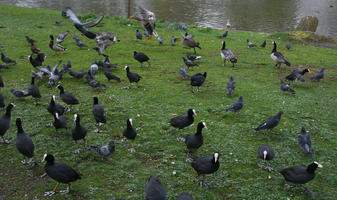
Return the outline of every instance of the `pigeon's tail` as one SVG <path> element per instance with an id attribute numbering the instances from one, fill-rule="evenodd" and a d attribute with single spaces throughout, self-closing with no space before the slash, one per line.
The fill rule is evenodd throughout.
<path id="1" fill-rule="evenodd" d="M 261 130 L 261 127 L 258 127 L 253 130 L 257 131 Z"/>
<path id="2" fill-rule="evenodd" d="M 95 146 L 91 146 L 88 150 L 95 152 L 99 152 L 99 147 Z"/>
<path id="3" fill-rule="evenodd" d="M 227 95 L 230 95 L 228 96 L 232 95 L 233 90 L 230 88 L 227 90 Z"/>
<path id="4" fill-rule="evenodd" d="M 288 92 L 290 92 L 292 94 L 296 94 L 296 92 L 290 88 L 289 87 Z"/>
<path id="5" fill-rule="evenodd" d="M 285 59 L 285 64 L 288 66 L 292 65 L 286 60 Z"/>
<path id="6" fill-rule="evenodd" d="M 304 148 L 305 152 L 308 154 L 312 154 L 312 151 L 311 153 L 310 148 L 308 144 L 305 144 L 303 148 Z"/>

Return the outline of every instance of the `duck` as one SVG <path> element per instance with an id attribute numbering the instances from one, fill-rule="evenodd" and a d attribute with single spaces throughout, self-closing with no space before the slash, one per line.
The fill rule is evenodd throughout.
<path id="1" fill-rule="evenodd" d="M 17 130 L 16 145 L 18 151 L 24 156 L 24 160 L 20 162 L 22 162 L 22 164 L 27 164 L 31 163 L 34 155 L 34 148 L 35 148 L 34 144 L 32 140 L 24 131 L 22 127 L 22 122 L 21 118 L 17 118 L 16 121 Z M 28 159 L 28 161 L 26 161 L 26 156 Z"/>
<path id="2" fill-rule="evenodd" d="M 190 83 L 191 87 L 195 87 L 196 85 L 197 89 L 196 91 L 198 92 L 200 91 L 199 89 L 200 85 L 201 87 L 205 81 L 207 76 L 207 72 L 202 73 L 204 74 L 199 73 L 195 74 L 196 75 L 191 76 L 191 81 Z M 192 91 L 193 92 L 194 92 L 193 88 Z"/>
<path id="3" fill-rule="evenodd" d="M 66 49 L 66 48 L 59 44 L 55 43 L 54 42 L 54 36 L 52 35 L 48 36 L 50 37 L 49 47 L 54 51 L 53 55 L 55 55 L 57 51 L 60 51 L 60 54 L 63 55 L 63 51 L 67 50 Z"/>
<path id="4" fill-rule="evenodd" d="M 76 105 L 80 103 L 79 102 L 76 97 L 72 94 L 67 92 L 64 92 L 64 90 L 63 86 L 59 85 L 57 87 L 60 91 L 60 97 L 63 102 L 67 104 L 68 109 L 70 110 L 70 108 L 72 105 Z"/>
<path id="5" fill-rule="evenodd" d="M 126 74 L 128 79 L 130 83 L 130 84 L 134 82 L 137 83 L 139 82 L 142 77 L 138 74 L 134 72 L 130 72 L 130 68 L 127 66 L 125 66 L 125 69 L 127 74 Z"/>
<path id="6" fill-rule="evenodd" d="M 139 9 L 141 15 L 141 19 L 140 17 L 132 16 L 131 16 L 128 18 L 134 19 L 140 22 L 140 23 L 143 27 L 148 33 L 150 35 L 147 39 L 147 40 L 151 40 L 153 34 L 157 39 L 158 37 L 158 35 L 155 29 L 155 14 L 152 12 L 140 6 Z"/>
<path id="7" fill-rule="evenodd" d="M 42 98 L 42 97 L 40 93 L 39 88 L 34 84 L 35 80 L 35 79 L 34 75 L 31 79 L 31 83 L 29 87 L 28 86 L 28 91 L 29 95 L 31 95 L 35 100 L 36 105 L 38 105 L 38 99 Z"/>
<path id="8" fill-rule="evenodd" d="M 192 62 L 192 61 L 187 59 L 184 57 L 182 57 L 184 62 L 188 69 L 191 67 L 198 66 L 200 66 L 196 63 Z"/>
<path id="9" fill-rule="evenodd" d="M 234 67 L 234 64 L 237 63 L 237 59 L 233 53 L 230 49 L 226 49 L 226 43 L 224 40 L 223 43 L 220 53 L 221 57 L 223 59 L 224 63 L 224 66 L 227 60 L 231 62 L 232 63 L 232 67 Z"/>
<path id="10" fill-rule="evenodd" d="M 195 110 L 193 109 L 188 109 L 187 114 L 185 115 L 181 115 L 170 119 L 170 125 L 176 128 L 180 129 L 184 129 L 184 128 L 192 125 L 194 121 L 194 115 L 197 115 Z"/>
<path id="11" fill-rule="evenodd" d="M 285 92 L 288 92 L 292 94 L 296 94 L 296 92 L 292 89 L 291 89 L 289 85 L 284 82 L 283 79 L 280 79 L 280 89 Z"/>
<path id="12" fill-rule="evenodd" d="M 97 25 L 103 20 L 104 16 L 105 15 L 100 16 L 97 18 L 91 21 L 84 23 L 82 23 L 76 15 L 71 8 L 67 7 L 66 10 L 62 11 L 62 16 L 65 17 L 69 18 L 73 23 L 73 26 L 84 35 L 88 38 L 90 39 L 94 39 L 96 38 L 96 34 L 88 30 L 88 28 L 93 27 Z"/>
<path id="13" fill-rule="evenodd" d="M 109 69 L 110 68 L 104 68 L 103 71 L 104 69 L 104 74 L 110 83 L 111 80 L 116 80 L 117 82 L 121 82 L 120 78 L 113 74 L 111 72 Z"/>
<path id="14" fill-rule="evenodd" d="M 229 80 L 227 83 L 227 95 L 230 96 L 232 95 L 233 91 L 234 91 L 236 86 L 236 81 L 235 83 L 234 78 L 235 77 L 231 76 L 230 75 Z"/>
<path id="15" fill-rule="evenodd" d="M 66 119 L 63 115 L 59 115 L 56 111 L 54 114 L 54 119 L 52 123 L 55 128 L 56 132 L 58 129 L 65 128 L 67 131 L 67 117 Z"/>
<path id="16" fill-rule="evenodd" d="M 84 148 L 88 147 L 87 146 L 87 142 L 85 136 L 86 138 L 87 133 L 87 129 L 83 126 L 80 123 L 80 115 L 78 114 L 74 114 L 74 117 L 75 125 L 72 129 L 72 137 L 76 144 L 78 142 L 76 141 L 83 139 L 84 144 Z M 79 149 L 74 152 L 76 153 L 80 152 L 79 151 Z"/>
<path id="17" fill-rule="evenodd" d="M 277 49 L 277 45 L 275 41 L 272 42 L 273 45 L 273 49 L 271 53 L 271 56 L 272 60 L 276 62 L 276 63 L 275 67 L 280 68 L 282 63 L 287 64 L 285 65 L 289 66 L 291 65 L 282 54 L 283 53 L 278 52 Z"/>
<path id="18" fill-rule="evenodd" d="M 319 72 L 312 77 L 311 80 L 312 81 L 319 81 L 324 78 L 324 72 L 325 68 L 323 68 L 319 71 L 321 72 Z"/>
<path id="19" fill-rule="evenodd" d="M 312 154 L 311 147 L 311 141 L 310 136 L 306 131 L 304 126 L 302 126 L 301 129 L 300 133 L 298 135 L 298 142 L 299 144 L 306 154 Z"/>
<path id="20" fill-rule="evenodd" d="M 142 40 L 142 34 L 140 33 L 138 29 L 136 29 L 136 39 L 138 40 Z"/>
<path id="21" fill-rule="evenodd" d="M 102 160 L 104 163 L 104 157 L 108 157 L 114 153 L 115 151 L 115 141 L 113 140 L 111 140 L 108 145 L 100 146 L 92 146 L 88 149 L 91 151 L 95 152 L 101 156 L 102 156 Z M 112 162 L 109 160 L 108 158 L 108 162 Z"/>
<path id="22" fill-rule="evenodd" d="M 220 166 L 219 159 L 219 154 L 220 153 L 216 152 L 212 155 L 198 158 L 196 160 L 191 163 L 192 168 L 197 172 L 199 178 L 200 175 L 204 176 L 206 174 L 210 174 L 214 173 L 218 170 Z M 199 184 L 201 185 L 205 184 L 204 177 Z"/>
<path id="23" fill-rule="evenodd" d="M 103 106 L 99 104 L 98 99 L 98 97 L 94 96 L 93 99 L 93 106 L 92 111 L 94 118 L 96 122 L 96 126 L 99 126 L 97 127 L 104 125 L 106 122 L 106 113 Z M 99 128 L 98 130 L 97 128 L 96 132 L 100 132 Z"/>
<path id="24" fill-rule="evenodd" d="M 307 166 L 295 166 L 287 168 L 284 169 L 280 171 L 286 181 L 297 184 L 304 184 L 314 179 L 315 175 L 315 170 L 318 168 L 323 168 L 323 166 L 317 162 L 315 160 L 314 162 L 310 164 L 306 167 Z M 307 188 L 306 188 L 309 193 L 313 193 Z"/>
<path id="25" fill-rule="evenodd" d="M 45 169 L 45 173 L 51 178 L 58 182 L 57 183 L 53 190 L 49 192 L 45 192 L 45 196 L 50 196 L 54 195 L 60 183 L 68 184 L 67 188 L 68 189 L 64 191 L 60 191 L 61 193 L 66 194 L 70 192 L 70 183 L 82 178 L 78 172 L 77 172 L 71 167 L 63 163 L 59 162 L 55 162 L 55 159 L 53 155 L 49 154 L 44 154 L 43 158 L 41 162 L 46 162 L 44 169 Z"/>
<path id="26" fill-rule="evenodd" d="M 238 100 L 234 103 L 229 106 L 225 111 L 226 112 L 232 111 L 232 112 L 236 113 L 240 111 L 243 107 L 244 105 L 243 100 L 243 96 L 240 96 Z"/>
<path id="27" fill-rule="evenodd" d="M 197 128 L 197 132 L 195 133 L 190 134 L 185 138 L 185 142 L 187 149 L 196 151 L 196 150 L 202 146 L 203 142 L 202 130 L 203 128 L 208 129 L 205 123 L 203 122 L 199 122 Z"/>
<path id="28" fill-rule="evenodd" d="M 159 177 L 157 176 L 150 176 L 146 184 L 145 188 L 146 200 L 165 200 L 167 199 L 166 195 L 166 191 L 165 188 L 160 181 Z"/>
<path id="29" fill-rule="evenodd" d="M 12 110 L 15 106 L 15 104 L 11 103 L 6 107 L 6 111 L 4 115 L 0 117 L 0 136 L 2 140 L 5 144 L 9 144 L 10 143 L 6 140 L 5 140 L 4 136 L 7 131 L 10 127 L 11 113 Z"/>
<path id="30" fill-rule="evenodd" d="M 4 63 L 9 64 L 16 64 L 16 61 L 12 59 L 8 58 L 10 57 L 5 56 L 3 52 L 1 52 L 1 59 Z"/>
<path id="31" fill-rule="evenodd" d="M 279 111 L 276 115 L 270 117 L 262 123 L 256 128 L 255 127 L 255 131 L 257 131 L 265 129 L 272 131 L 272 129 L 276 127 L 280 121 L 281 119 L 281 117 L 283 113 L 283 111 Z"/>
<path id="32" fill-rule="evenodd" d="M 40 52 L 40 50 L 35 44 L 31 44 L 30 49 L 33 55 L 34 54 L 39 54 Z"/>
<path id="33" fill-rule="evenodd" d="M 58 104 L 56 104 L 55 99 L 56 98 L 55 95 L 52 95 L 51 98 L 51 100 L 47 108 L 48 112 L 53 115 L 55 114 L 53 113 L 58 113 L 59 115 L 63 115 L 65 110 L 65 109 L 62 105 Z"/>
<path id="34" fill-rule="evenodd" d="M 149 61 L 151 59 L 145 54 L 141 52 L 134 51 L 134 59 L 141 63 L 141 67 L 143 62 L 147 62 L 150 67 L 151 65 Z"/>
<path id="35" fill-rule="evenodd" d="M 193 48 L 194 50 L 194 54 L 196 54 L 196 50 L 195 49 L 196 47 L 200 49 L 203 49 L 200 47 L 200 43 L 194 40 L 193 37 L 194 36 L 189 36 L 188 33 L 185 33 L 185 37 L 184 35 L 181 36 L 185 39 L 182 40 L 182 44 L 188 48 Z"/>

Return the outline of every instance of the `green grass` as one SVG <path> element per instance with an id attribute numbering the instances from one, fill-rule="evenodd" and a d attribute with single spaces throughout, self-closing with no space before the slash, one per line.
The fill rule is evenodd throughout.
<path id="1" fill-rule="evenodd" d="M 32 98 L 18 100 L 9 92 L 10 88 L 27 88 L 30 82 L 31 64 L 26 60 L 19 59 L 20 56 L 30 54 L 30 49 L 23 36 L 28 35 L 37 40 L 41 51 L 49 53 L 45 63 L 55 65 L 61 58 L 65 64 L 70 59 L 74 70 L 87 70 L 94 60 L 104 60 L 93 50 L 79 50 L 71 38 L 72 34 L 81 35 L 71 24 L 71 20 L 62 19 L 60 11 L 22 8 L 0 5 L 0 41 L 1 50 L 8 56 L 17 60 L 18 64 L 0 72 L 6 86 L 0 90 L 5 97 L 6 104 L 12 102 L 17 105 L 12 114 L 11 127 L 4 136 L 15 139 L 16 133 L 15 118 L 22 117 L 24 130 L 31 136 L 35 144 L 35 160 L 39 162 L 45 152 L 53 154 L 57 161 L 66 163 L 83 174 L 82 179 L 72 184 L 72 192 L 68 195 L 57 194 L 50 199 L 107 199 L 111 197 L 133 199 L 145 199 L 145 183 L 150 175 L 159 175 L 167 191 L 168 199 L 174 199 L 180 192 L 189 192 L 197 199 L 336 199 L 337 177 L 336 172 L 337 144 L 336 127 L 336 74 L 336 50 L 312 47 L 297 41 L 289 40 L 287 33 L 263 34 L 248 32 L 231 31 L 226 41 L 227 46 L 238 56 L 238 63 L 234 69 L 228 62 L 225 68 L 219 54 L 221 40 L 217 38 L 224 31 L 190 27 L 188 32 L 195 35 L 195 39 L 201 43 L 202 50 L 196 50 L 203 58 L 198 67 L 187 71 L 191 74 L 208 71 L 207 78 L 199 93 L 191 93 L 189 81 L 182 81 L 178 72 L 182 59 L 188 50 L 183 48 L 180 43 L 175 46 L 169 44 L 170 35 L 181 36 L 177 30 L 167 29 L 168 24 L 158 23 L 157 33 L 166 40 L 161 47 L 156 40 L 148 41 L 135 41 L 135 29 L 141 28 L 137 21 L 119 18 L 105 17 L 101 26 L 92 28 L 95 32 L 104 31 L 113 32 L 121 41 L 105 50 L 112 63 L 118 63 L 118 68 L 111 71 L 122 79 L 121 83 L 108 83 L 101 70 L 95 78 L 107 85 L 107 89 L 92 89 L 83 81 L 78 81 L 67 75 L 63 77 L 62 84 L 67 92 L 73 93 L 80 100 L 80 105 L 74 106 L 72 112 L 65 115 L 68 119 L 69 127 L 74 127 L 73 114 L 77 113 L 81 114 L 81 124 L 88 128 L 88 145 L 105 145 L 112 138 L 116 139 L 116 151 L 111 157 L 112 163 L 102 163 L 100 158 L 89 152 L 82 152 L 78 155 L 74 154 L 76 146 L 68 131 L 66 139 L 56 141 L 52 140 L 57 134 L 53 127 L 44 127 L 54 119 L 45 108 L 49 103 L 51 94 L 57 95 L 56 101 L 60 103 L 59 92 L 55 87 L 48 89 L 46 79 L 36 81 L 43 96 L 40 106 L 35 106 Z M 48 177 L 40 178 L 44 171 L 42 163 L 33 168 L 21 164 L 22 157 L 16 149 L 15 142 L 9 145 L 0 144 L 0 195 L 5 199 L 43 199 L 43 193 L 52 189 L 56 182 Z M 168 123 L 173 116 L 169 113 L 184 114 L 188 108 L 194 108 L 198 114 L 195 125 L 203 119 L 210 130 L 204 132 L 204 144 L 194 156 L 199 157 L 209 155 L 216 151 L 220 152 L 220 169 L 214 174 L 206 176 L 206 180 L 215 187 L 209 188 L 199 187 L 195 172 L 186 160 L 187 156 L 185 143 L 175 140 L 179 133 L 174 133 Z M 276 156 L 270 165 L 278 170 L 295 165 L 307 165 L 314 161 L 321 162 L 325 168 L 316 170 L 316 178 L 306 185 L 317 194 L 311 198 L 301 187 L 289 190 L 283 187 L 283 177 L 277 172 L 269 173 L 257 167 L 256 151 L 259 145 L 268 143 L 275 148 Z M 279 79 L 290 73 L 298 65 L 309 67 L 314 74 L 324 67 L 327 69 L 325 78 L 320 82 L 310 82 L 309 79 L 313 74 L 306 74 L 307 83 L 292 83 L 297 95 L 291 95 L 280 92 Z M 95 123 L 91 112 L 92 98 L 95 94 L 107 111 L 107 123 L 100 134 L 94 133 Z M 128 117 L 132 118 L 139 135 L 133 143 L 136 153 L 130 153 L 120 139 Z M 50 33 L 56 35 L 69 29 L 71 34 L 62 44 L 69 49 L 62 55 L 54 56 L 48 46 Z M 284 111 L 281 121 L 272 134 L 265 132 L 255 132 L 254 128 L 269 116 L 276 114 L 280 110 Z M 305 155 L 297 144 L 297 135 L 300 130 L 301 125 L 305 125 L 311 136 L 314 155 L 310 156 Z M 279 44 L 279 49 L 292 64 L 291 68 L 275 69 L 270 56 L 273 39 Z M 125 64 L 131 67 L 131 71 L 139 73 L 143 78 L 139 83 L 139 88 L 123 89 L 129 84 L 124 69 Z M 232 113 L 225 113 L 224 109 L 243 95 L 245 104 L 241 115 L 234 117 Z M 141 67 L 133 58 L 133 50 L 145 52 L 151 59 L 152 67 Z M 230 75 L 234 76 L 237 86 L 232 97 L 226 96 L 226 84 Z M 267 39 L 267 47 L 248 49 L 246 45 L 246 38 L 257 44 Z M 182 130 L 182 136 L 196 131 L 196 125 Z M 91 47 L 95 46 L 95 42 L 82 37 L 82 41 Z M 292 43 L 292 48 L 289 52 L 285 48 L 286 43 Z M 62 25 L 54 25 L 55 20 L 64 20 Z M 92 13 L 87 15 L 81 15 L 84 19 L 93 17 Z M 66 189 L 64 184 L 59 189 Z"/>

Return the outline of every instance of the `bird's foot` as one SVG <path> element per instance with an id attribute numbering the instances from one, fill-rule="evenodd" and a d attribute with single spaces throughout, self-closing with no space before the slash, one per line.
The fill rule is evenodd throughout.
<path id="1" fill-rule="evenodd" d="M 126 86 L 122 87 L 122 89 L 130 89 L 130 87 L 129 86 Z"/>
<path id="2" fill-rule="evenodd" d="M 81 150 L 80 147 L 78 150 L 77 148 L 74 152 L 75 154 L 79 154 Z"/>
<path id="3" fill-rule="evenodd" d="M 193 160 L 191 157 L 187 157 L 185 161 L 191 163 Z"/>
<path id="4" fill-rule="evenodd" d="M 264 169 L 269 171 L 270 172 L 274 171 L 274 169 L 272 167 L 268 166 L 267 165 Z"/>
<path id="5" fill-rule="evenodd" d="M 97 133 L 101 133 L 102 131 L 98 129 L 96 129 L 95 132 Z"/>
<path id="6" fill-rule="evenodd" d="M 41 175 L 40 178 L 42 178 L 46 176 L 48 174 L 45 173 Z"/>
<path id="7" fill-rule="evenodd" d="M 177 137 L 177 139 L 176 137 L 177 141 L 185 142 L 185 138 L 181 137 Z"/>
<path id="8" fill-rule="evenodd" d="M 49 123 L 44 126 L 46 127 L 50 127 L 54 125 L 51 123 Z"/>
<path id="9" fill-rule="evenodd" d="M 258 162 L 258 164 L 257 164 L 259 168 L 263 168 L 262 169 L 264 168 L 264 164 L 262 162 Z"/>
<path id="10" fill-rule="evenodd" d="M 56 193 L 53 191 L 46 191 L 44 194 L 44 196 L 52 196 Z"/>
<path id="11" fill-rule="evenodd" d="M 129 148 L 131 149 L 127 149 L 132 153 L 133 153 L 137 151 L 133 148 Z"/>
<path id="12" fill-rule="evenodd" d="M 71 110 L 68 106 L 66 109 L 65 107 L 65 112 L 70 112 Z"/>
<path id="13" fill-rule="evenodd" d="M 291 189 L 295 187 L 293 186 L 291 186 L 287 184 L 284 184 L 284 187 L 288 189 Z"/>
<path id="14" fill-rule="evenodd" d="M 100 122 L 99 121 L 98 126 L 103 126 L 105 124 Z"/>
<path id="15" fill-rule="evenodd" d="M 67 194 L 69 193 L 69 190 L 62 190 L 61 189 L 60 194 L 64 194 L 62 195 Z"/>
<path id="16" fill-rule="evenodd" d="M 21 162 L 23 165 L 28 164 L 25 159 L 22 161 Z"/>
<path id="17" fill-rule="evenodd" d="M 209 188 L 210 186 L 210 184 L 204 181 L 200 181 L 199 185 L 201 186 L 199 187 L 204 187 Z"/>

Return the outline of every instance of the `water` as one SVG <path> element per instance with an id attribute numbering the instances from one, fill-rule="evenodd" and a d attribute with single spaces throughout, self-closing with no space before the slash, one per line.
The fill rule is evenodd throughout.
<path id="1" fill-rule="evenodd" d="M 225 28 L 228 19 L 230 21 L 231 27 L 236 30 L 241 30 L 261 32 L 274 32 L 294 30 L 300 19 L 305 16 L 316 16 L 319 20 L 319 24 L 316 32 L 337 38 L 337 0 L 206 0 L 131 0 L 131 14 L 136 14 L 139 4 L 156 14 L 156 18 L 164 20 L 168 22 L 181 22 L 189 24 L 193 23 L 199 26 L 217 28 Z M 90 11 L 99 14 L 103 14 L 111 16 L 118 16 L 127 17 L 128 9 L 128 0 L 36 0 L 0 0 L 0 3 L 25 7 L 54 9 L 61 10 L 68 6 L 72 8 L 75 12 L 85 13 Z"/>

